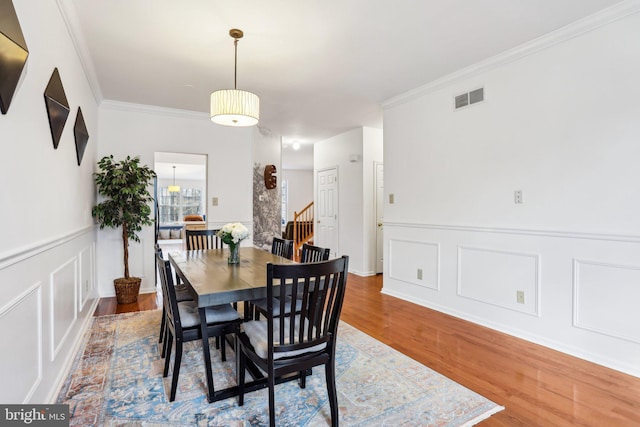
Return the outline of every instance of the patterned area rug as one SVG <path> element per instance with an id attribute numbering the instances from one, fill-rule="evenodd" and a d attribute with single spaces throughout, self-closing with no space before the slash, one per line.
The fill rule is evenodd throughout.
<path id="1" fill-rule="evenodd" d="M 95 318 L 58 397 L 58 403 L 70 404 L 71 426 L 103 425 L 108 426 L 263 426 L 268 424 L 266 389 L 246 394 L 244 407 L 238 407 L 236 397 L 208 404 L 205 395 L 206 385 L 200 341 L 186 343 L 178 385 L 176 401 L 168 402 L 170 377 L 162 379 L 163 362 L 157 342 L 161 311 L 148 311 Z M 336 368 L 340 421 L 341 426 L 471 426 L 499 411 L 503 408 L 342 322 L 339 328 Z M 327 426 L 330 418 L 323 368 L 318 366 L 307 380 L 307 389 L 300 389 L 296 380 L 276 386 L 276 421 L 279 426 Z M 235 366 L 233 350 L 227 348 L 227 362 L 222 362 L 212 343 L 214 385 L 219 389 L 235 384 Z"/>

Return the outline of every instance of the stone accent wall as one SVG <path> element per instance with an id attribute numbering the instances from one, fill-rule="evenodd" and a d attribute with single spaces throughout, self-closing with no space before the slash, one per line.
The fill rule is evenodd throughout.
<path id="1" fill-rule="evenodd" d="M 253 169 L 253 242 L 255 247 L 270 250 L 273 236 L 281 236 L 281 210 L 280 187 L 280 172 L 278 169 L 278 185 L 273 189 L 269 190 L 265 187 L 264 180 L 264 169 L 266 165 L 261 163 L 255 162 Z"/>

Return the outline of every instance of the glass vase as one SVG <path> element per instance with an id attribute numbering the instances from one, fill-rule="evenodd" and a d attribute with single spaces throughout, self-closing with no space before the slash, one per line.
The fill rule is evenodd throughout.
<path id="1" fill-rule="evenodd" d="M 237 244 L 229 244 L 229 248 L 230 250 L 228 258 L 228 264 L 239 264 L 240 260 L 239 259 L 239 248 L 240 244 L 239 243 Z"/>

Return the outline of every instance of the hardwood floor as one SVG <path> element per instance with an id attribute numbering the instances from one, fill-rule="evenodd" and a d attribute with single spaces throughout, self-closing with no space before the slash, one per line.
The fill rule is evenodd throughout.
<path id="1" fill-rule="evenodd" d="M 640 379 L 575 358 L 553 350 L 380 293 L 382 286 L 382 275 L 366 278 L 350 275 L 341 319 L 353 326 L 453 380 L 507 408 L 483 422 L 480 426 L 640 426 Z M 161 302 L 155 294 L 140 295 L 136 304 L 117 305 L 114 298 L 103 298 L 96 309 L 95 316 L 158 308 Z"/>

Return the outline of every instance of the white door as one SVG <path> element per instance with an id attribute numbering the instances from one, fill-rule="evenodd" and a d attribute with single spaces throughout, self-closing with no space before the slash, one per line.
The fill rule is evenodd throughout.
<path id="1" fill-rule="evenodd" d="M 338 220 L 337 216 L 338 210 L 338 199 L 337 168 L 332 168 L 317 171 L 317 191 L 316 230 L 314 238 L 314 244 L 321 247 L 330 248 L 331 258 L 336 258 L 338 251 Z"/>
<path id="2" fill-rule="evenodd" d="M 383 163 L 375 162 L 375 199 L 376 207 L 375 205 L 376 217 L 376 273 L 383 273 L 383 251 L 384 247 L 383 238 L 383 224 L 384 214 L 383 210 L 384 204 L 383 168 Z"/>

